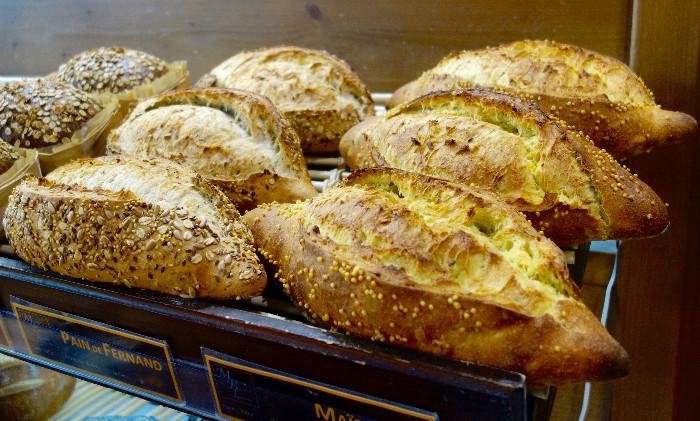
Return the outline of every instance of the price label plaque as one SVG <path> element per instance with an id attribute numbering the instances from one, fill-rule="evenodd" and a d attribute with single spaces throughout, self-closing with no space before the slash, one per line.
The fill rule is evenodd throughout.
<path id="1" fill-rule="evenodd" d="M 12 297 L 11 301 L 14 313 L 19 323 L 20 330 L 30 354 L 102 379 L 177 402 L 183 402 L 172 364 L 171 353 L 166 342 L 56 310 L 45 307 Z"/>
<path id="2" fill-rule="evenodd" d="M 431 421 L 438 420 L 437 414 L 408 406 L 306 379 L 203 348 L 203 355 L 216 405 L 217 412 L 221 417 L 232 420 L 258 420 L 283 419 L 337 421 L 406 420 L 422 420 Z"/>

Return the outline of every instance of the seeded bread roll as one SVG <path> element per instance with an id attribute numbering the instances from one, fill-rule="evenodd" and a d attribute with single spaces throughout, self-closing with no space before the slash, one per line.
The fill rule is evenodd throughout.
<path id="1" fill-rule="evenodd" d="M 105 135 L 123 121 L 138 101 L 180 87 L 187 87 L 189 83 L 189 74 L 185 61 L 166 62 L 159 58 L 141 51 L 118 47 L 102 47 L 82 52 L 60 66 L 56 73 L 51 76 L 87 93 L 104 98 L 116 98 L 120 103 L 119 115 L 113 121 Z M 95 146 L 95 155 L 104 155 L 106 136 L 102 136 Z"/>
<path id="2" fill-rule="evenodd" d="M 255 296 L 262 291 L 266 283 L 265 273 L 255 254 L 250 232 L 241 222 L 234 206 L 223 194 L 191 170 L 166 160 L 119 157 L 104 157 L 93 159 L 81 159 L 59 168 L 44 179 L 27 178 L 12 192 L 3 222 L 7 236 L 19 257 L 37 267 L 71 277 L 148 289 L 185 297 L 206 297 L 224 299 Z"/>
<path id="3" fill-rule="evenodd" d="M 218 89 L 200 89 L 179 91 L 163 94 L 140 103 L 125 122 L 110 134 L 107 147 L 108 153 L 136 156 L 155 156 L 167 158 L 188 166 L 218 186 L 234 203 L 240 211 L 252 209 L 259 204 L 275 201 L 288 202 L 313 197 L 317 192 L 311 183 L 301 150 L 298 135 L 265 97 L 247 91 Z"/>
<path id="4" fill-rule="evenodd" d="M 590 137 L 596 145 L 619 159 L 649 151 L 659 146 L 680 140 L 683 136 L 697 130 L 697 121 L 687 114 L 664 110 L 656 104 L 652 93 L 632 70 L 620 61 L 583 48 L 549 41 L 531 41 L 527 40 L 485 49 L 452 53 L 418 78 L 397 90 L 388 103 L 389 108 L 433 91 L 474 87 L 496 90 L 520 96 L 538 103 L 542 109 L 567 122 Z"/>
<path id="5" fill-rule="evenodd" d="M 43 421 L 48 419 L 58 411 L 70 397 L 74 389 L 75 378 L 4 355 L 0 354 L 0 419 L 16 421 Z"/>
<path id="6" fill-rule="evenodd" d="M 534 103 L 507 95 L 478 89 L 469 89 L 432 93 L 393 109 L 383 116 L 362 123 L 350 130 L 342 139 L 340 149 L 346 163 L 352 168 L 391 167 L 412 171 L 490 190 L 526 214 L 535 227 L 558 244 L 574 244 L 595 240 L 646 237 L 661 234 L 669 224 L 668 210 L 655 192 L 605 152 L 595 147 L 588 138 L 568 129 L 566 125 L 548 116 Z"/>
<path id="7" fill-rule="evenodd" d="M 267 96 L 292 124 L 300 136 L 302 149 L 308 153 L 337 153 L 338 143 L 344 132 L 365 118 L 374 114 L 374 107 L 368 90 L 347 63 L 324 51 L 285 46 L 261 49 L 237 54 L 216 67 L 196 84 L 201 87 L 217 87 L 243 89 Z"/>
<path id="8" fill-rule="evenodd" d="M 261 254 L 274 266 L 285 290 L 313 321 L 353 334 L 458 359 L 523 372 L 531 383 L 544 384 L 600 380 L 625 375 L 629 356 L 580 300 L 578 290 L 570 279 L 563 253 L 550 241 L 535 231 L 522 215 L 492 195 L 438 179 L 391 169 L 372 169 L 353 174 L 346 182 L 311 199 L 297 204 L 263 206 L 245 214 L 244 221 L 251 229 Z"/>

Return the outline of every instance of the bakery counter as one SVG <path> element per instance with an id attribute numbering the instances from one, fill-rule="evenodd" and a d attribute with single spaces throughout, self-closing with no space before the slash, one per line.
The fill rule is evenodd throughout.
<path id="1" fill-rule="evenodd" d="M 217 302 L 181 298 L 116 286 L 104 286 L 45 273 L 15 259 L 2 257 L 0 261 L 0 294 L 2 302 L 2 352 L 197 415 L 217 418 L 272 419 L 281 414 L 295 414 L 295 419 L 480 419 L 526 419 L 527 386 L 522 375 L 481 366 L 447 360 L 353 338 L 307 324 L 286 300 L 275 297 L 274 290 L 265 298 L 234 302 Z"/>

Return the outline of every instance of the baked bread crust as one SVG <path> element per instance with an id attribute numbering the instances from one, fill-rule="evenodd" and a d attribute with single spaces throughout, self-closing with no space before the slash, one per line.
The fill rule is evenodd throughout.
<path id="1" fill-rule="evenodd" d="M 19 155 L 14 147 L 8 143 L 4 142 L 0 142 L 0 174 L 4 173 L 12 167 L 19 157 Z"/>
<path id="2" fill-rule="evenodd" d="M 288 119 L 300 136 L 302 149 L 308 153 L 337 153 L 339 140 L 343 133 L 366 117 L 374 115 L 374 106 L 368 90 L 346 62 L 325 51 L 288 46 L 281 46 L 242 52 L 226 60 L 197 82 L 197 87 L 217 87 L 249 90 L 268 97 L 275 105 L 283 116 Z"/>
<path id="3" fill-rule="evenodd" d="M 260 204 L 274 201 L 289 202 L 310 198 L 317 194 L 308 173 L 297 134 L 267 98 L 247 91 L 210 88 L 169 92 L 141 102 L 122 125 L 110 133 L 107 143 L 107 153 L 137 156 L 154 156 L 166 158 L 190 167 L 216 185 L 231 199 L 240 211 L 249 210 Z"/>
<path id="4" fill-rule="evenodd" d="M 104 102 L 64 83 L 48 79 L 31 79 L 22 81 L 0 84 L 0 139 L 17 147 L 38 148 L 54 146 L 82 141 L 87 136 L 96 136 L 106 127 L 116 110 L 116 104 Z"/>
<path id="5" fill-rule="evenodd" d="M 574 244 L 594 240 L 645 237 L 661 234 L 669 224 L 668 212 L 664 204 L 654 191 L 603 151 L 595 147 L 588 138 L 567 128 L 565 124 L 548 116 L 534 103 L 504 94 L 477 89 L 434 92 L 394 108 L 385 115 L 362 123 L 350 130 L 341 140 L 340 150 L 349 168 L 392 167 L 425 174 L 487 189 L 496 193 L 507 202 L 524 212 L 537 228 L 558 244 Z"/>
<path id="6" fill-rule="evenodd" d="M 235 208 L 223 194 L 191 170 L 165 160 L 118 157 L 104 157 L 93 159 L 81 159 L 59 168 L 45 178 L 28 177 L 13 190 L 3 222 L 7 237 L 19 257 L 37 267 L 71 277 L 94 281 L 121 284 L 187 297 L 205 297 L 223 299 L 254 296 L 262 291 L 266 283 L 265 273 L 254 252 L 250 231 L 242 224 Z"/>
<path id="7" fill-rule="evenodd" d="M 570 280 L 563 253 L 549 240 L 535 231 L 522 215 L 490 194 L 431 177 L 389 169 L 372 169 L 354 173 L 346 182 L 300 204 L 265 205 L 246 214 L 243 221 L 251 228 L 260 252 L 273 267 L 286 292 L 315 322 L 357 335 L 462 360 L 526 373 L 529 382 L 540 384 L 601 380 L 625 374 L 627 367 L 627 354 L 578 298 L 578 290 Z"/>
<path id="8" fill-rule="evenodd" d="M 392 107 L 433 91 L 461 88 L 483 88 L 519 96 L 537 103 L 543 110 L 567 122 L 590 137 L 596 145 L 619 159 L 647 152 L 659 146 L 677 141 L 697 130 L 697 121 L 685 113 L 663 110 L 655 103 L 653 95 L 640 78 L 630 68 L 620 61 L 583 48 L 551 41 L 525 40 L 490 48 L 452 53 L 418 78 L 397 90 L 386 106 Z"/>
<path id="9" fill-rule="evenodd" d="M 85 92 L 95 95 L 105 94 L 116 95 L 120 101 L 132 101 L 158 94 L 181 85 L 188 80 L 189 76 L 185 62 L 181 61 L 168 63 L 154 56 L 141 51 L 119 47 L 102 47 L 81 52 L 60 66 L 53 77 Z"/>

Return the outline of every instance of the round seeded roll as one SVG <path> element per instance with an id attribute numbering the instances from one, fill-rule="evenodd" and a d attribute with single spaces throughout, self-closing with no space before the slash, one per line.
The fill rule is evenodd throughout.
<path id="1" fill-rule="evenodd" d="M 347 63 L 324 51 L 287 46 L 242 52 L 228 59 L 199 80 L 196 86 L 231 88 L 248 90 L 268 97 L 285 117 L 290 121 L 300 136 L 302 149 L 308 153 L 336 153 L 341 136 L 351 127 L 374 113 L 374 107 L 368 90 Z"/>

